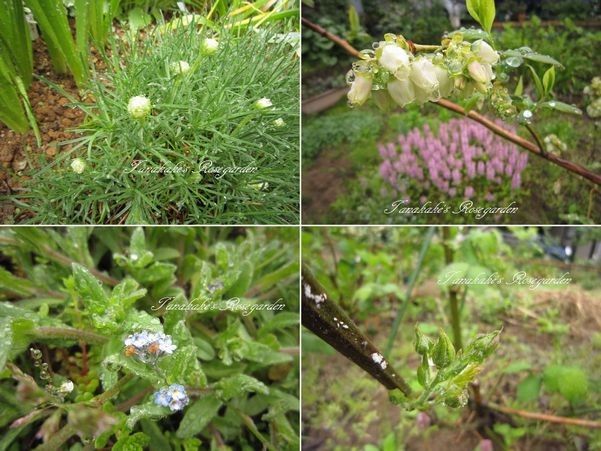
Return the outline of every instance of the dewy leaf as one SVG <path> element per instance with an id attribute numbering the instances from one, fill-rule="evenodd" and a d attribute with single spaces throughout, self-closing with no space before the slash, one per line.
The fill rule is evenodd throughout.
<path id="1" fill-rule="evenodd" d="M 528 53 L 522 54 L 523 58 L 533 61 L 552 65 L 560 67 L 558 68 L 563 68 L 563 65 L 553 58 L 547 55 L 540 54 L 535 52 L 531 52 L 533 53 Z"/>
<path id="2" fill-rule="evenodd" d="M 578 115 L 582 115 L 582 110 L 573 105 L 568 104 L 555 100 L 551 100 L 546 102 L 541 103 L 540 106 L 543 107 L 553 109 L 561 112 Z"/>
<path id="3" fill-rule="evenodd" d="M 216 383 L 220 397 L 226 401 L 250 392 L 267 394 L 269 390 L 267 386 L 260 381 L 251 376 L 244 374 L 239 374 L 222 379 Z"/>
<path id="4" fill-rule="evenodd" d="M 13 341 L 12 324 L 12 320 L 9 318 L 1 318 L 0 321 L 0 371 L 2 371 L 8 359 L 12 346 Z"/>
<path id="5" fill-rule="evenodd" d="M 85 268 L 77 263 L 73 263 L 72 267 L 76 290 L 82 299 L 84 305 L 89 312 L 99 314 L 103 313 L 106 309 L 108 304 L 108 298 L 102 287 L 101 283 Z"/>
<path id="6" fill-rule="evenodd" d="M 171 414 L 170 408 L 163 406 L 158 405 L 151 401 L 144 404 L 136 406 L 133 406 L 130 410 L 129 416 L 126 423 L 127 427 L 132 430 L 137 422 L 141 419 L 147 418 L 151 418 L 156 420 Z"/>
<path id="7" fill-rule="evenodd" d="M 129 436 L 124 436 L 118 439 L 116 443 L 112 446 L 112 451 L 143 451 L 150 442 L 150 438 L 144 432 L 138 432 L 134 434 Z"/>
<path id="8" fill-rule="evenodd" d="M 125 332 L 129 333 L 144 330 L 148 330 L 152 332 L 163 332 L 163 327 L 159 319 L 144 311 L 139 311 L 135 309 L 129 310 L 125 319 L 120 328 Z"/>
<path id="9" fill-rule="evenodd" d="M 138 360 L 134 357 L 127 357 L 121 353 L 109 356 L 102 361 L 102 366 L 110 372 L 112 372 L 118 369 L 123 369 L 127 372 L 132 373 L 137 376 L 150 382 L 155 385 L 160 385 L 162 381 L 161 377 L 148 365 Z M 111 388 L 115 381 L 111 376 L 108 376 L 105 390 Z"/>
<path id="10" fill-rule="evenodd" d="M 138 282 L 128 277 L 113 288 L 112 297 L 115 303 L 121 304 L 126 308 L 134 304 L 139 299 L 145 296 L 148 291 L 144 288 L 139 288 Z"/>
<path id="11" fill-rule="evenodd" d="M 180 382 L 181 383 L 185 382 L 188 385 L 201 388 L 206 386 L 207 382 L 206 376 L 201 369 L 197 356 L 197 349 L 193 346 L 188 346 L 177 349 L 173 355 L 164 359 L 161 363 L 161 367 L 166 370 L 166 379 L 169 384 Z"/>
<path id="12" fill-rule="evenodd" d="M 280 363 L 288 362 L 292 360 L 292 356 L 278 352 L 268 346 L 258 342 L 252 341 L 248 341 L 244 353 L 242 357 L 248 360 L 268 366 Z"/>
<path id="13" fill-rule="evenodd" d="M 243 296 L 249 288 L 252 282 L 253 274 L 253 267 L 251 263 L 247 261 L 242 261 L 238 267 L 240 271 L 239 275 L 237 279 L 227 292 L 225 296 L 230 298 Z"/>
<path id="14" fill-rule="evenodd" d="M 193 403 L 187 408 L 183 418 L 180 423 L 179 427 L 176 434 L 178 438 L 187 438 L 192 437 L 200 433 L 208 425 L 218 412 L 223 403 L 213 394 L 209 394 Z"/>

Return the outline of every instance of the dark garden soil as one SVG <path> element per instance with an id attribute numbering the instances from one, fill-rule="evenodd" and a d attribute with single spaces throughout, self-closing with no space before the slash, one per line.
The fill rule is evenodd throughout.
<path id="1" fill-rule="evenodd" d="M 316 160 L 311 163 L 307 169 L 303 170 L 302 183 L 302 208 L 303 222 L 310 223 L 319 223 L 322 216 L 327 213 L 331 205 L 339 196 L 345 192 L 345 181 L 354 176 L 351 161 L 343 155 L 342 152 L 322 151 L 318 156 Z"/>
<path id="2" fill-rule="evenodd" d="M 325 405 L 336 403 L 336 399 L 327 400 L 329 389 L 339 393 L 343 388 L 348 397 L 354 399 L 370 399 L 369 406 L 361 411 L 343 410 L 340 414 L 340 423 L 333 422 L 337 430 L 325 427 L 320 428 L 306 420 L 303 429 L 303 450 L 315 451 L 329 449 L 334 443 L 341 449 L 363 449 L 364 445 L 381 443 L 386 434 L 403 424 L 405 450 L 413 451 L 438 450 L 473 451 L 484 437 L 486 428 L 492 429 L 494 422 L 507 422 L 516 426 L 523 420 L 516 416 L 510 416 L 494 411 L 485 417 L 480 417 L 471 409 L 466 407 L 456 421 L 436 417 L 434 411 L 429 412 L 432 426 L 421 430 L 417 424 L 407 427 L 407 420 L 401 421 L 401 410 L 389 401 L 386 389 L 379 385 L 370 394 L 358 379 L 368 376 L 339 354 L 325 355 L 310 353 L 303 365 L 306 371 L 318 371 L 318 385 L 309 389 L 323 394 Z M 601 299 L 597 292 L 586 291 L 576 286 L 568 290 L 542 290 L 526 294 L 530 301 L 528 309 L 517 307 L 503 317 L 504 328 L 497 354 L 498 359 L 511 357 L 511 361 L 526 360 L 535 367 L 546 363 L 554 348 L 554 336 L 538 331 L 537 319 L 544 316 L 547 309 L 556 308 L 560 313 L 555 322 L 569 326 L 568 331 L 562 340 L 562 346 L 568 352 L 583 352 L 590 347 L 590 331 L 601 329 Z M 516 388 L 521 376 L 514 374 L 500 374 L 497 367 L 496 377 L 487 377 L 486 373 L 493 369 L 489 363 L 483 372 L 481 393 L 483 402 L 507 406 L 515 399 Z M 523 438 L 511 448 L 515 451 L 545 451 L 566 449 L 564 444 L 553 439 L 553 433 L 565 431 L 564 426 L 544 423 L 539 436 Z M 385 331 L 390 329 L 393 315 L 379 314 L 357 324 L 364 330 L 373 329 L 375 343 L 384 343 L 386 339 Z M 365 434 L 356 434 L 353 426 L 358 422 L 364 422 L 369 418 Z M 549 412 L 544 395 L 539 401 L 538 412 Z M 307 417 L 315 416 L 314 407 L 305 405 L 303 411 Z M 418 364 L 417 359 L 410 358 L 405 363 L 414 369 Z M 369 325 L 377 315 L 379 325 L 377 332 Z M 555 414 L 569 416 L 569 412 L 555 412 Z M 502 450 L 498 442 L 494 449 Z M 486 323 L 482 328 L 491 328 Z"/>
<path id="3" fill-rule="evenodd" d="M 35 165 L 39 155 L 44 154 L 49 158 L 54 158 L 59 152 L 69 150 L 69 145 L 61 145 L 60 143 L 78 136 L 69 130 L 80 124 L 83 119 L 83 111 L 70 107 L 68 100 L 42 81 L 35 79 L 29 89 L 29 97 L 40 131 L 43 146 L 38 147 L 34 133 L 30 131 L 25 134 L 19 134 L 9 129 L 5 125 L 0 123 L 0 223 L 12 222 L 11 218 L 15 213 L 15 205 L 4 197 L 12 194 L 20 188 L 25 179 L 23 173 L 25 169 L 31 169 L 30 165 Z M 78 90 L 72 78 L 68 75 L 57 75 L 53 70 L 44 42 L 39 38 L 33 42 L 34 62 L 34 73 L 42 76 L 59 85 L 74 97 L 79 99 Z"/>

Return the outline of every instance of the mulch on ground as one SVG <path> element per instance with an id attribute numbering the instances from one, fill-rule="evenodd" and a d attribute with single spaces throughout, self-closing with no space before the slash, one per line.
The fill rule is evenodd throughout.
<path id="1" fill-rule="evenodd" d="M 84 112 L 69 105 L 69 100 L 58 93 L 44 82 L 40 80 L 34 80 L 28 91 L 30 101 L 39 127 L 42 140 L 42 146 L 38 147 L 33 130 L 23 134 L 16 133 L 0 122 L 0 223 L 10 223 L 15 222 L 13 218 L 17 213 L 14 204 L 5 197 L 17 192 L 27 177 L 25 173 L 37 163 L 39 155 L 44 154 L 49 158 L 54 158 L 59 152 L 69 150 L 71 146 L 60 143 L 78 136 L 71 129 L 77 126 L 83 121 Z M 58 85 L 75 98 L 79 99 L 78 89 L 70 75 L 58 74 L 54 71 L 44 42 L 39 38 L 32 43 L 34 55 L 34 74 L 44 77 Z"/>

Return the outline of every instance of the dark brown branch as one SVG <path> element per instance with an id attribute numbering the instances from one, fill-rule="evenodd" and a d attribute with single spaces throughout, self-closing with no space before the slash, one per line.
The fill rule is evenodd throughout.
<path id="1" fill-rule="evenodd" d="M 510 141 L 534 154 L 551 162 L 598 185 L 601 185 L 601 176 L 592 172 L 580 165 L 543 151 L 534 143 L 506 129 L 501 127 L 487 118 L 473 111 L 466 112 L 464 108 L 457 104 L 446 99 L 441 99 L 433 103 L 449 110 L 465 116 L 483 125 L 499 136 Z M 331 33 L 322 27 L 302 17 L 302 24 L 342 47 L 346 52 L 355 57 L 359 57 L 359 51 L 345 40 Z"/>
<path id="2" fill-rule="evenodd" d="M 411 389 L 405 381 L 383 356 L 367 336 L 363 334 L 343 310 L 334 302 L 330 300 L 322 286 L 317 282 L 308 269 L 303 268 L 302 275 L 302 324 L 333 347 L 344 356 L 363 369 L 377 380 L 389 390 L 399 389 L 408 397 L 411 393 Z"/>

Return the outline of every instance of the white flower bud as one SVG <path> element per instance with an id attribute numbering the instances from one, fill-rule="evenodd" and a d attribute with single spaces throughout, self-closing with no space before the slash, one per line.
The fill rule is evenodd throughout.
<path id="1" fill-rule="evenodd" d="M 188 62 L 182 60 L 182 61 L 175 62 L 170 65 L 170 67 L 173 73 L 177 75 L 182 75 L 190 71 L 190 66 Z"/>
<path id="2" fill-rule="evenodd" d="M 277 128 L 283 127 L 287 124 L 285 122 L 282 118 L 278 118 L 273 121 L 274 126 L 279 127 Z"/>
<path id="3" fill-rule="evenodd" d="M 131 117 L 137 119 L 141 119 L 149 115 L 152 108 L 150 100 L 144 96 L 136 96 L 129 99 L 128 105 L 128 111 Z"/>
<path id="4" fill-rule="evenodd" d="M 201 45 L 201 50 L 204 54 L 211 55 L 217 52 L 219 46 L 219 42 L 216 39 L 212 38 L 207 38 L 205 39 L 204 39 Z"/>
<path id="5" fill-rule="evenodd" d="M 482 40 L 476 40 L 472 45 L 472 49 L 482 63 L 491 64 L 496 64 L 499 59 L 499 54 L 486 42 Z"/>
<path id="6" fill-rule="evenodd" d="M 86 164 L 84 160 L 80 158 L 75 158 L 71 163 L 71 167 L 74 172 L 78 174 L 82 174 L 86 168 Z"/>
<path id="7" fill-rule="evenodd" d="M 361 75 L 357 73 L 355 80 L 352 82 L 351 87 L 347 95 L 348 100 L 351 105 L 362 105 L 368 98 L 371 92 L 372 84 L 372 79 Z"/>
<path id="8" fill-rule="evenodd" d="M 411 69 L 410 81 L 414 84 L 416 100 L 420 103 L 424 103 L 430 100 L 438 100 L 440 97 L 439 85 L 436 68 L 428 58 L 424 57 L 418 57 L 412 62 Z"/>
<path id="9" fill-rule="evenodd" d="M 492 71 L 488 65 L 481 63 L 477 61 L 473 61 L 468 65 L 468 69 L 469 73 L 473 80 L 474 80 L 478 83 L 485 84 L 491 81 L 492 75 Z M 487 66 L 489 70 L 487 70 Z"/>
<path id="10" fill-rule="evenodd" d="M 272 103 L 270 99 L 265 97 L 258 100 L 254 103 L 255 108 L 260 109 L 264 109 L 272 107 L 273 104 Z"/>
<path id="11" fill-rule="evenodd" d="M 383 47 L 380 55 L 379 62 L 382 67 L 387 70 L 400 79 L 406 79 L 409 73 L 410 59 L 409 53 L 397 45 L 389 44 Z"/>
<path id="12" fill-rule="evenodd" d="M 403 107 L 408 104 L 409 104 L 415 100 L 415 92 L 413 84 L 408 80 L 395 80 L 387 84 L 388 91 L 394 102 Z"/>

